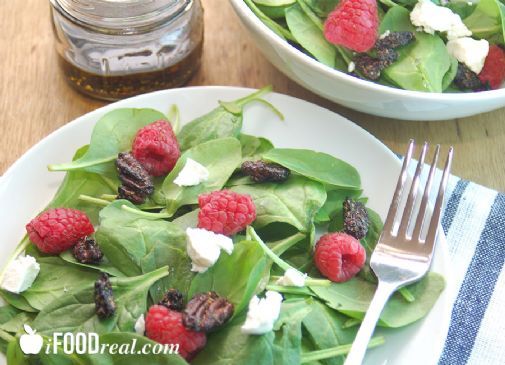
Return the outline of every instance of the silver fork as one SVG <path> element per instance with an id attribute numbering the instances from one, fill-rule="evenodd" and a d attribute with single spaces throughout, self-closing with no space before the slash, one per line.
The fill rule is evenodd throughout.
<path id="1" fill-rule="evenodd" d="M 437 145 L 417 216 L 413 215 L 416 199 L 425 158 L 428 148 L 428 143 L 424 144 L 410 189 L 397 232 L 395 232 L 397 217 L 403 192 L 408 174 L 408 168 L 414 148 L 414 141 L 410 140 L 391 205 L 385 222 L 383 231 L 370 260 L 370 265 L 378 279 L 378 287 L 368 309 L 344 365 L 360 365 L 363 360 L 368 343 L 374 331 L 376 324 L 385 305 L 391 295 L 398 289 L 419 280 L 428 272 L 431 262 L 440 222 L 441 213 L 453 155 L 453 147 L 449 149 L 437 197 L 431 218 L 427 230 L 426 237 L 422 237 L 424 231 L 428 201 L 441 146 Z M 411 226 L 415 222 L 413 233 L 409 234 Z"/>

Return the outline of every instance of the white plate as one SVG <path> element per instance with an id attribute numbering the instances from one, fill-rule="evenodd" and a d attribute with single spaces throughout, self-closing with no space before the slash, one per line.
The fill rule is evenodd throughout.
<path id="1" fill-rule="evenodd" d="M 8 170 L 0 181 L 0 212 L 2 253 L 0 259 L 0 267 L 4 266 L 7 258 L 24 234 L 24 225 L 49 202 L 63 178 L 63 173 L 49 173 L 46 168 L 47 164 L 70 161 L 76 149 L 89 142 L 92 129 L 96 121 L 104 114 L 116 108 L 127 107 L 150 107 L 166 112 L 171 104 L 177 104 L 181 111 L 182 122 L 186 122 L 213 109 L 219 100 L 234 100 L 253 91 L 249 89 L 228 87 L 189 87 L 146 94 L 112 104 L 80 117 L 56 131 L 35 145 Z M 245 133 L 267 137 L 278 147 L 308 148 L 332 154 L 354 165 L 361 175 L 365 195 L 369 197 L 369 205 L 384 218 L 387 212 L 400 168 L 400 160 L 379 141 L 367 132 L 339 115 L 310 103 L 281 94 L 271 94 L 265 97 L 283 112 L 287 120 L 282 122 L 270 111 L 260 104 L 248 106 L 245 115 L 243 129 Z M 387 331 L 386 344 L 368 352 L 366 364 L 386 364 L 390 365 L 411 364 L 435 364 L 441 352 L 450 319 L 450 309 L 446 289 L 427 317 L 416 323 L 400 330 Z M 445 240 L 441 237 L 435 256 L 433 270 L 448 276 L 447 254 Z"/>

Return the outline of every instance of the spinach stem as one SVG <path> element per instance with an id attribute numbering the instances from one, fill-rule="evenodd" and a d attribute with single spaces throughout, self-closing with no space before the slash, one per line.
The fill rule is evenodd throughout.
<path id="1" fill-rule="evenodd" d="M 82 194 L 80 196 L 79 194 L 78 200 L 90 203 L 96 205 L 105 207 L 109 205 L 110 203 L 110 201 L 94 197 Z"/>
<path id="2" fill-rule="evenodd" d="M 234 103 L 240 106 L 243 106 L 252 100 L 254 100 L 272 91 L 272 86 L 268 85 L 264 87 L 251 94 L 239 99 L 235 100 Z"/>
<path id="3" fill-rule="evenodd" d="M 305 279 L 305 285 L 308 286 L 330 286 L 332 282 L 330 280 L 324 279 L 319 279 L 309 278 L 309 277 Z M 271 276 L 271 279 L 275 282 L 282 277 L 278 276 Z"/>
<path id="4" fill-rule="evenodd" d="M 8 333 L 2 330 L 0 330 L 0 339 L 2 339 L 8 342 L 14 341 L 15 339 L 16 338 L 12 336 Z"/>
<path id="5" fill-rule="evenodd" d="M 179 132 L 180 128 L 180 111 L 177 105 L 176 104 L 172 104 L 166 116 L 168 120 L 172 125 L 173 130 L 176 135 Z"/>
<path id="6" fill-rule="evenodd" d="M 117 195 L 111 194 L 102 194 L 100 197 L 100 199 L 106 200 L 110 202 L 111 202 L 117 199 Z"/>
<path id="7" fill-rule="evenodd" d="M 325 279 L 320 279 L 308 278 L 305 280 L 305 284 L 308 286 L 329 286 L 333 283 L 329 280 Z"/>
<path id="8" fill-rule="evenodd" d="M 352 344 L 347 344 L 339 346 L 322 350 L 315 351 L 305 352 L 301 354 L 301 363 L 307 363 L 320 360 L 348 354 L 350 351 Z M 368 348 L 371 348 L 379 346 L 385 343 L 385 338 L 382 336 L 372 337 L 368 345 Z"/>
<path id="9" fill-rule="evenodd" d="M 247 226 L 247 234 L 251 236 L 254 240 L 258 242 L 258 243 L 264 251 L 267 256 L 275 263 L 285 271 L 293 267 L 287 263 L 275 254 L 262 240 L 251 226 Z"/>
<path id="10" fill-rule="evenodd" d="M 270 243 L 271 249 L 276 255 L 280 256 L 290 248 L 300 241 L 306 237 L 306 235 L 302 233 L 299 232 L 285 239 Z"/>
<path id="11" fill-rule="evenodd" d="M 315 296 L 317 295 L 303 287 L 282 286 L 273 284 L 269 284 L 265 286 L 266 290 L 269 290 L 276 291 L 282 293 L 292 294 L 303 295 Z"/>
<path id="12" fill-rule="evenodd" d="M 398 290 L 398 291 L 407 302 L 411 303 L 415 301 L 415 297 L 412 293 L 408 287 L 403 287 Z"/>
<path id="13" fill-rule="evenodd" d="M 170 218 L 173 216 L 165 213 L 157 213 L 147 212 L 134 208 L 130 207 L 126 205 L 122 205 L 121 208 L 122 209 L 131 213 L 136 214 L 143 217 L 150 218 L 165 219 Z"/>
<path id="14" fill-rule="evenodd" d="M 94 160 L 86 161 L 88 162 L 78 163 L 78 160 L 70 163 L 56 164 L 51 164 L 47 166 L 49 171 L 67 171 L 78 170 L 83 168 L 97 165 L 113 161 L 117 159 L 117 155 L 113 155 L 115 156 L 110 156 L 105 158 Z"/>
<path id="15" fill-rule="evenodd" d="M 284 121 L 285 119 L 285 118 L 281 111 L 278 109 L 272 104 L 266 100 L 261 98 L 255 98 L 250 101 L 254 101 L 262 103 L 266 105 L 272 112 L 278 116 L 281 121 Z"/>
<path id="16" fill-rule="evenodd" d="M 346 320 L 342 326 L 342 328 L 350 328 L 359 325 L 362 321 L 358 319 L 353 318 L 349 318 L 351 319 Z"/>

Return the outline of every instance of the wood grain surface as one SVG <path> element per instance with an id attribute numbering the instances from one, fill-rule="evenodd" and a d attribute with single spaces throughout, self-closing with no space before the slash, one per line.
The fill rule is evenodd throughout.
<path id="1" fill-rule="evenodd" d="M 226 0 L 203 0 L 205 11 L 205 40 L 203 65 L 189 85 L 231 85 L 257 88 L 271 83 L 277 92 L 284 93 L 316 103 L 343 115 L 369 131 L 397 153 L 402 153 L 409 138 L 441 144 L 445 150 L 451 144 L 456 150 L 453 173 L 462 177 L 505 192 L 505 109 L 468 118 L 437 122 L 406 122 L 371 116 L 350 110 L 325 100 L 303 88 L 287 78 L 274 68 L 262 55 L 241 25 Z M 106 104 L 79 94 L 66 84 L 57 66 L 50 20 L 48 0 L 0 0 L 0 173 L 2 173 L 31 146 L 51 132 L 77 117 Z"/>

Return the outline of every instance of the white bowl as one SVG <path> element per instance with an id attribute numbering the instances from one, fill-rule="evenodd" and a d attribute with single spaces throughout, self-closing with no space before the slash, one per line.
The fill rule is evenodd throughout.
<path id="1" fill-rule="evenodd" d="M 301 85 L 323 97 L 350 108 L 367 113 L 387 117 L 408 120 L 440 120 L 465 117 L 493 110 L 505 106 L 505 89 L 494 90 L 475 93 L 454 94 L 448 93 L 426 93 L 392 88 L 356 78 L 322 64 L 314 59 L 296 49 L 278 36 L 259 20 L 243 0 L 230 0 L 233 8 L 267 59 L 283 73 Z"/>

